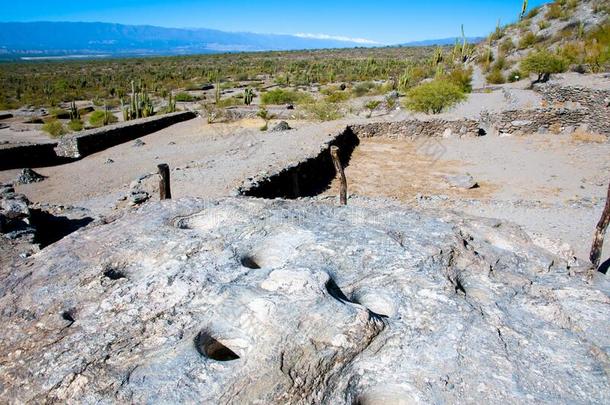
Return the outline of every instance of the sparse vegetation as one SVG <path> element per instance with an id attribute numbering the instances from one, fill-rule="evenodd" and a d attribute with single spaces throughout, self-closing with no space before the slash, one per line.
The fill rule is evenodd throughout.
<path id="1" fill-rule="evenodd" d="M 264 120 L 265 123 L 263 127 L 260 128 L 261 131 L 267 131 L 270 120 L 274 119 L 275 117 L 274 115 L 269 113 L 267 109 L 263 107 L 262 106 L 258 112 L 257 111 L 257 116 Z"/>
<path id="2" fill-rule="evenodd" d="M 89 122 L 91 126 L 95 128 L 105 126 L 118 121 L 116 117 L 107 110 L 97 110 L 90 114 L 89 118 Z"/>
<path id="3" fill-rule="evenodd" d="M 192 102 L 196 100 L 196 98 L 190 94 L 186 92 L 180 92 L 175 95 L 175 101 L 180 102 Z"/>
<path id="4" fill-rule="evenodd" d="M 584 143 L 604 143 L 608 142 L 608 138 L 605 136 L 600 134 L 588 132 L 581 128 L 577 128 L 571 135 L 571 139 L 573 142 Z"/>
<path id="5" fill-rule="evenodd" d="M 69 121 L 68 126 L 68 128 L 72 131 L 77 132 L 83 130 L 83 124 L 82 120 L 78 119 L 74 120 Z"/>
<path id="6" fill-rule="evenodd" d="M 263 105 L 295 104 L 309 101 L 310 97 L 309 94 L 302 92 L 285 89 L 278 88 L 262 94 L 261 97 L 261 101 Z"/>
<path id="7" fill-rule="evenodd" d="M 48 121 L 42 126 L 42 130 L 48 134 L 53 137 L 60 137 L 66 134 L 67 130 L 61 122 L 55 118 Z"/>
<path id="8" fill-rule="evenodd" d="M 424 83 L 410 90 L 407 95 L 405 106 L 409 109 L 416 111 L 436 114 L 441 112 L 445 109 L 452 106 L 466 98 L 465 94 L 460 86 L 442 78 L 437 78 L 430 82 Z"/>
<path id="9" fill-rule="evenodd" d="M 344 116 L 339 105 L 336 103 L 332 103 L 325 101 L 317 101 L 304 105 L 304 108 L 311 118 L 321 121 L 329 121 L 339 119 Z"/>
<path id="10" fill-rule="evenodd" d="M 543 82 L 548 80 L 551 74 L 564 72 L 567 68 L 567 61 L 563 58 L 546 50 L 540 50 L 530 53 L 521 63 L 521 69 L 527 74 L 533 73 L 538 75 L 536 82 Z"/>

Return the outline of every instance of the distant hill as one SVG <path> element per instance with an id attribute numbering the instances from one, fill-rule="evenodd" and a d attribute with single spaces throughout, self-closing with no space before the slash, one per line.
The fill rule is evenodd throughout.
<path id="1" fill-rule="evenodd" d="M 341 48 L 363 46 L 362 43 L 339 40 L 310 38 L 301 36 L 226 32 L 208 29 L 180 29 L 151 26 L 139 26 L 103 23 L 61 22 L 31 22 L 27 23 L 0 23 L 0 57 L 35 57 L 70 56 L 74 57 L 103 56 L 171 55 L 251 51 L 315 49 L 322 48 Z"/>
<path id="2" fill-rule="evenodd" d="M 451 38 L 446 38 L 429 40 L 415 41 L 404 43 L 399 46 L 429 46 L 442 45 L 440 46 L 447 45 L 454 45 L 456 40 L 456 36 Z M 476 44 L 482 41 L 486 37 L 466 37 L 467 43 Z M 461 38 L 457 39 L 461 42 L 462 40 Z"/>

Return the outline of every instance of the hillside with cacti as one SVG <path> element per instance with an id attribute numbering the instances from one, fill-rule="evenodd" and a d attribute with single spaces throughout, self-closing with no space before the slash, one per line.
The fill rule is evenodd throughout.
<path id="1" fill-rule="evenodd" d="M 533 79 L 542 81 L 548 78 L 548 74 L 570 71 L 582 73 L 596 73 L 610 70 L 610 2 L 606 0 L 557 0 L 543 6 L 529 10 L 527 0 L 524 0 L 518 22 L 503 26 L 499 20 L 497 27 L 477 49 L 477 63 L 482 69 L 489 84 L 499 84 L 507 82 L 517 81 L 531 74 L 536 75 Z"/>

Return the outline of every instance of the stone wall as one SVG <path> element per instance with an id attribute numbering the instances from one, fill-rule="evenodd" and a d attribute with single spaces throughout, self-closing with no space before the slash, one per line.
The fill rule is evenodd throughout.
<path id="1" fill-rule="evenodd" d="M 451 135 L 466 136 L 475 136 L 482 135 L 481 129 L 478 121 L 472 120 L 454 120 L 432 119 L 430 120 L 411 120 L 392 122 L 381 122 L 353 125 L 350 126 L 351 130 L 360 138 L 366 138 L 378 136 L 383 136 L 394 139 L 412 139 L 420 137 L 438 137 Z"/>
<path id="2" fill-rule="evenodd" d="M 110 126 L 84 131 L 79 134 L 63 137 L 55 150 L 58 156 L 74 158 L 81 158 L 91 154 L 105 149 L 152 133 L 177 123 L 195 118 L 196 114 L 190 111 L 180 112 L 125 122 Z"/>
<path id="3" fill-rule="evenodd" d="M 25 143 L 23 144 L 9 144 L 0 146 L 0 170 L 30 167 L 37 167 L 49 165 L 56 163 L 59 160 L 54 150 L 58 143 L 35 144 L 31 143 Z"/>
<path id="4" fill-rule="evenodd" d="M 577 108 L 582 108 L 586 110 L 587 116 L 583 123 L 588 125 L 588 130 L 608 136 L 610 136 L 610 127 L 608 123 L 610 122 L 610 90 L 604 89 L 595 89 L 578 86 L 567 86 L 554 83 L 546 83 L 535 86 L 535 90 L 541 93 L 545 101 L 550 104 L 565 103 L 574 103 Z"/>
<path id="5" fill-rule="evenodd" d="M 498 134 L 510 134 L 517 135 L 522 134 L 543 133 L 551 131 L 571 132 L 578 127 L 587 122 L 588 118 L 588 114 L 584 109 L 551 108 L 526 110 L 511 110 L 493 114 L 481 114 L 480 126 L 487 132 L 492 132 Z"/>

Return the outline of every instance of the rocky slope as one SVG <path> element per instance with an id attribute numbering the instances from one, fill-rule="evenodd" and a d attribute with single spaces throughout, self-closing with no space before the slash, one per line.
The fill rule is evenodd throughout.
<path id="1" fill-rule="evenodd" d="M 606 276 L 581 268 L 570 268 L 565 262 L 534 245 L 517 227 L 498 221 L 455 217 L 448 213 L 409 211 L 386 202 L 353 199 L 348 207 L 336 207 L 323 202 L 240 199 L 213 200 L 187 199 L 148 204 L 110 224 L 91 226 L 65 238 L 28 259 L 0 280 L 0 402 L 97 402 L 304 403 L 353 404 L 400 403 L 609 403 L 610 289 Z"/>

